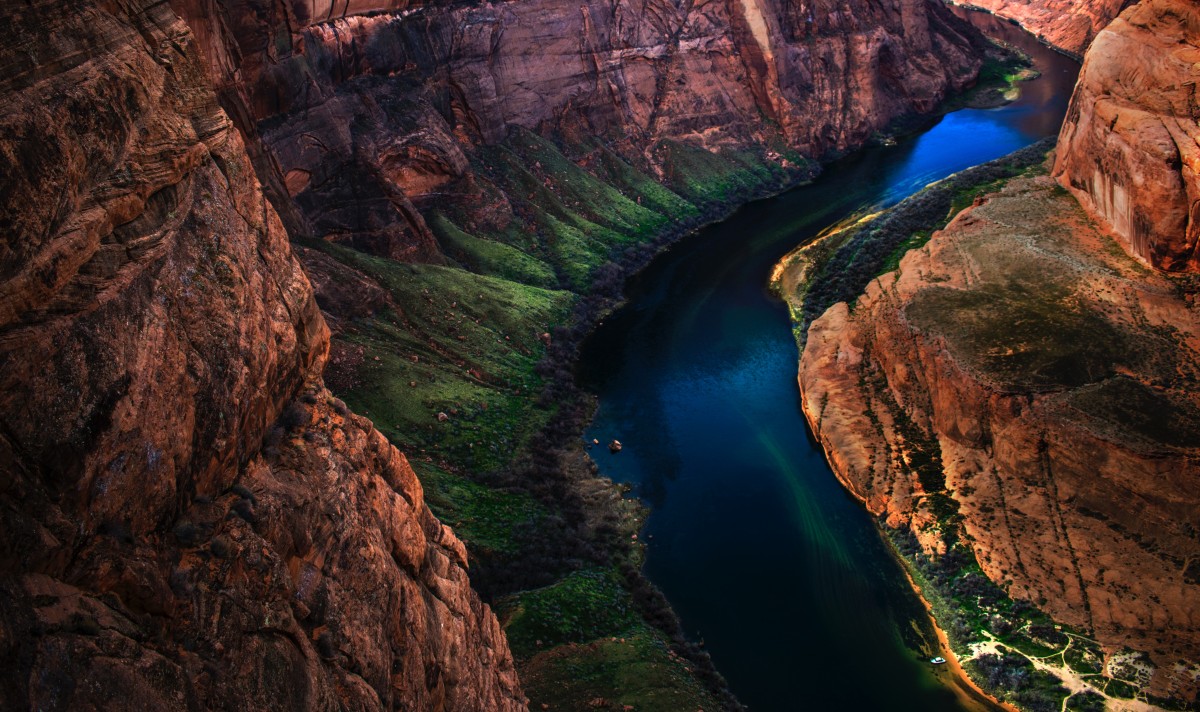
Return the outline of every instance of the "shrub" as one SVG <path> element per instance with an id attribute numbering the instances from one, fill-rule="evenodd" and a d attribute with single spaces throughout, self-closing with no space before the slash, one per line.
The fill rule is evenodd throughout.
<path id="1" fill-rule="evenodd" d="M 290 432 L 309 424 L 311 418 L 309 410 L 299 403 L 293 402 L 284 411 L 279 420 L 279 424 L 287 431 Z"/>
<path id="2" fill-rule="evenodd" d="M 1072 695 L 1067 701 L 1065 709 L 1077 712 L 1104 712 L 1105 708 L 1105 697 L 1093 691 L 1089 690 Z"/>

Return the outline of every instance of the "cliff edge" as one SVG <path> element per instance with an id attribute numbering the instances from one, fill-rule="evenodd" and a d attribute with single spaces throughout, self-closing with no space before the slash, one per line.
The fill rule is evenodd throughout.
<path id="1" fill-rule="evenodd" d="M 467 585 L 465 548 L 426 509 L 420 486 L 404 458 L 366 421 L 351 414 L 319 385 L 330 336 L 279 218 L 265 199 L 239 134 L 215 100 L 191 33 L 164 3 L 44 2 L 5 6 L 1 14 L 9 36 L 0 53 L 0 221 L 6 236 L 0 248 L 0 527 L 0 707 L 51 709 L 311 708 L 518 709 L 525 706 L 497 619 Z"/>
<path id="2" fill-rule="evenodd" d="M 1148 653 L 1154 664 L 1141 683 L 1156 694 L 1189 698 L 1195 693 L 1200 647 L 1196 531 L 1200 398 L 1200 321 L 1193 294 L 1184 295 L 1167 278 L 1155 276 L 1117 250 L 1074 201 L 1044 175 L 1020 178 L 959 216 L 923 248 L 908 253 L 897 270 L 874 281 L 852 310 L 841 302 L 812 323 L 799 371 L 804 411 L 840 480 L 891 527 L 913 531 L 924 553 L 943 557 L 960 542 L 975 556 L 982 571 L 1010 597 L 1030 603 L 1102 644 L 1110 655 L 1127 648 Z M 969 597 L 960 604 L 999 640 L 1012 634 L 1010 622 Z"/>
<path id="3" fill-rule="evenodd" d="M 897 270 L 877 278 L 854 304 L 838 303 L 811 324 L 799 371 L 805 413 L 840 480 L 872 511 L 881 516 L 944 603 L 938 617 L 977 676 L 1025 706 L 1035 693 L 1027 681 L 1049 669 L 1046 689 L 1106 695 L 1115 704 L 1193 704 L 1200 685 L 1200 488 L 1200 310 L 1194 276 L 1165 273 L 1195 271 L 1193 212 L 1195 125 L 1189 102 L 1197 11 L 1192 3 L 1147 0 L 1123 13 L 1091 45 L 1052 166 L 1061 187 L 1045 168 L 1026 172 L 962 211 L 923 247 L 907 253 Z"/>
<path id="4" fill-rule="evenodd" d="M 937 1 L 905 0 L 890 4 L 748 0 L 733 2 L 582 3 L 566 6 L 560 0 L 397 7 L 403 3 L 350 3 L 344 11 L 313 9 L 307 2 L 174 0 L 173 6 L 200 34 L 205 55 L 224 104 L 246 132 L 262 138 L 261 172 L 295 221 L 288 229 L 408 262 L 444 263 L 448 256 L 446 230 L 439 227 L 434 210 L 469 235 L 505 243 L 509 226 L 531 227 L 528 213 L 547 210 L 543 197 L 524 204 L 532 186 L 509 184 L 491 146 L 519 149 L 522 132 L 533 132 L 565 148 L 570 159 L 612 183 L 598 164 L 615 159 L 690 199 L 689 184 L 713 179 L 692 172 L 697 165 L 719 165 L 738 152 L 777 168 L 799 168 L 796 154 L 812 159 L 858 147 L 898 117 L 933 111 L 947 94 L 967 87 L 978 74 L 984 40 Z M 558 192 L 546 161 L 531 160 L 519 166 Z M 607 227 L 612 215 L 585 216 Z"/>
<path id="5" fill-rule="evenodd" d="M 1125 7 L 1132 4 L 1133 0 L 970 0 L 958 4 L 984 9 L 999 16 L 1016 22 L 1045 42 L 1077 57 L 1083 55 L 1091 42 Z"/>

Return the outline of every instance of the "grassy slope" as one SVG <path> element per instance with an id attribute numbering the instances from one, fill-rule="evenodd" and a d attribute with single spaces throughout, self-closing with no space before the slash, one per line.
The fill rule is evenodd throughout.
<path id="1" fill-rule="evenodd" d="M 646 622 L 645 604 L 639 610 L 629 589 L 629 572 L 639 570 L 640 550 L 627 533 L 608 536 L 608 544 L 562 554 L 544 539 L 573 537 L 578 523 L 563 515 L 552 495 L 528 491 L 504 473 L 514 461 L 531 458 L 530 440 L 553 425 L 564 405 L 560 398 L 546 398 L 546 334 L 563 339 L 564 327 L 579 319 L 579 295 L 593 290 L 599 273 L 609 282 L 667 241 L 751 197 L 780 189 L 808 173 L 808 164 L 793 155 L 791 171 L 765 159 L 763 151 L 721 155 L 678 144 L 662 147 L 670 156 L 666 187 L 600 144 L 563 148 L 535 134 L 517 130 L 505 143 L 480 150 L 475 172 L 507 198 L 516 219 L 504 230 L 471 229 L 469 220 L 446 207 L 432 211 L 426 219 L 452 266 L 405 265 L 327 243 L 310 244 L 376 282 L 390 294 L 393 309 L 347 323 L 337 346 L 359 354 L 360 364 L 339 394 L 354 410 L 372 418 L 379 430 L 409 456 L 425 486 L 428 505 L 466 541 L 474 561 L 473 577 L 547 562 L 545 569 L 522 579 L 558 578 L 543 588 L 508 593 L 496 602 L 534 707 L 631 706 L 645 710 L 718 709 L 721 705 L 694 672 L 694 664 L 678 654 L 668 634 Z M 605 517 L 620 531 L 636 531 L 637 523 L 614 489 Z M 497 576 L 500 594 L 511 577 Z"/>

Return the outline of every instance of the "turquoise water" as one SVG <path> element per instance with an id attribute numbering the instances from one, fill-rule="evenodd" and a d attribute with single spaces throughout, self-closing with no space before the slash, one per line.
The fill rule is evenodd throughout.
<path id="1" fill-rule="evenodd" d="M 618 455 L 596 447 L 592 452 L 604 475 L 629 484 L 653 508 L 645 529 L 648 545 L 647 576 L 664 590 L 690 634 L 703 642 L 738 697 L 752 710 L 960 710 L 969 708 L 925 660 L 931 653 L 923 610 L 865 511 L 837 483 L 803 422 L 796 379 L 797 352 L 785 307 L 765 290 L 771 269 L 782 256 L 829 225 L 860 210 L 893 204 L 935 179 L 1003 155 L 1057 132 L 1079 66 L 1044 48 L 1012 26 L 984 17 L 977 19 L 1033 54 L 1044 77 L 1026 84 L 1020 100 L 999 110 L 959 110 L 897 146 L 869 149 L 830 166 L 816 183 L 745 207 L 729 219 L 682 241 L 629 282 L 627 305 L 607 320 L 585 345 L 579 380 L 599 398 L 599 411 L 585 438 L 620 439 L 625 447 Z"/>

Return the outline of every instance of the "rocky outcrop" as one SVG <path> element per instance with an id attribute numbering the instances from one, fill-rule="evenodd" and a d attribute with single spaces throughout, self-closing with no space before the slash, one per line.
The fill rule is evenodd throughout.
<path id="1" fill-rule="evenodd" d="M 898 116 L 932 110 L 945 95 L 972 82 L 979 67 L 978 36 L 935 1 L 905 0 L 891 4 L 749 0 L 730 3 L 589 3 L 567 6 L 555 0 L 445 7 L 424 6 L 367 14 L 370 4 L 331 14 L 299 2 L 175 0 L 174 5 L 198 30 L 211 69 L 232 113 L 245 117 L 244 128 L 260 134 L 285 198 L 298 205 L 311 234 L 405 261 L 439 261 L 442 254 L 423 216 L 432 205 L 458 214 L 460 225 L 482 224 L 501 232 L 513 218 L 512 208 L 476 163 L 484 146 L 500 143 L 518 126 L 578 147 L 599 139 L 633 165 L 663 178 L 676 141 L 712 150 L 792 147 L 810 158 L 855 147 Z"/>
<path id="2" fill-rule="evenodd" d="M 218 105 L 189 28 L 163 3 L 42 2 L 4 6 L 0 91 L 0 382 L 0 661 L 0 707 L 51 709 L 309 708 L 514 709 L 524 706 L 507 648 L 494 617 L 468 587 L 464 547 L 428 511 L 411 468 L 368 422 L 350 414 L 319 386 L 329 334 L 279 217 L 264 197 L 239 133 Z"/>
<path id="3" fill-rule="evenodd" d="M 987 576 L 1009 592 L 1099 640 L 1111 652 L 1127 647 L 1148 652 L 1157 666 L 1146 688 L 1155 694 L 1193 699 L 1200 648 L 1200 548 L 1196 517 L 1200 477 L 1200 320 L 1194 295 L 1109 248 L 1109 239 L 1048 176 L 1014 179 L 1003 190 L 961 213 L 925 247 L 908 253 L 897 270 L 874 281 L 852 310 L 841 302 L 812 324 L 799 373 L 806 415 L 844 485 L 893 526 L 913 529 L 927 552 L 939 552 L 953 535 L 968 543 Z"/>
<path id="4" fill-rule="evenodd" d="M 1196 98 L 1197 67 L 1200 62 L 1200 8 L 1185 0 L 1145 0 L 1128 10 L 1097 38 L 1088 54 L 1061 135 L 1055 173 L 1088 210 L 1108 226 L 1129 253 L 1150 266 L 1172 272 L 1200 272 L 1200 112 Z"/>
<path id="5" fill-rule="evenodd" d="M 1047 43 L 1077 56 L 1082 56 L 1094 37 L 1103 29 L 1127 6 L 1135 0 L 970 0 L 959 4 L 983 9 L 1005 18 L 1015 21 Z"/>

